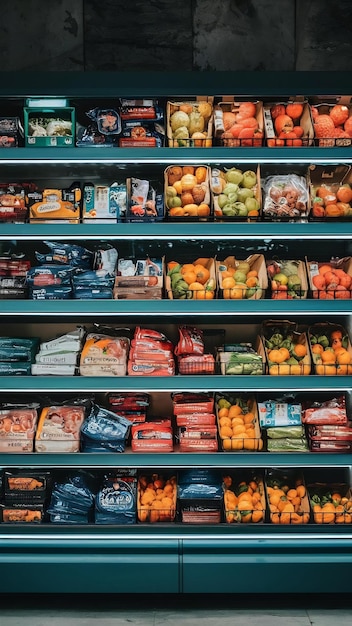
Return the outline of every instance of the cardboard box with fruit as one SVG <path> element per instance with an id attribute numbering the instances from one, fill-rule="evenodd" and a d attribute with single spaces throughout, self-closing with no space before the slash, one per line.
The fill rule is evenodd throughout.
<path id="1" fill-rule="evenodd" d="M 261 199 L 260 170 L 259 165 L 248 163 L 245 170 L 244 165 L 221 168 L 217 167 L 213 167 L 211 171 L 210 186 L 212 195 L 215 219 L 222 221 L 227 220 L 250 221 L 254 221 L 258 220 L 261 210 Z"/>
<path id="2" fill-rule="evenodd" d="M 213 102 L 214 98 L 211 96 L 199 96 L 192 101 L 182 102 L 174 102 L 168 101 L 166 106 L 167 122 L 167 135 L 169 147 L 212 147 L 213 119 Z"/>
<path id="3" fill-rule="evenodd" d="M 287 102 L 271 103 L 264 103 L 263 107 L 264 113 L 264 125 L 266 141 L 266 145 L 270 147 L 298 147 L 312 145 L 314 141 L 314 132 L 309 104 L 307 100 L 297 100 Z"/>
<path id="4" fill-rule="evenodd" d="M 344 96 L 339 98 L 335 98 L 333 102 L 324 102 L 311 100 L 311 113 L 313 122 L 315 142 L 319 147 L 350 147 L 352 144 L 352 117 L 351 96 Z"/>
<path id="5" fill-rule="evenodd" d="M 234 344 L 225 344 L 217 349 L 217 353 L 216 357 L 220 373 L 223 375 L 262 375 L 265 373 L 266 365 L 265 351 L 260 337 L 257 337 L 254 347 L 251 342 L 245 342 Z"/>
<path id="6" fill-rule="evenodd" d="M 311 219 L 341 219 L 345 220 L 352 219 L 352 173 L 350 165 L 341 164 L 339 165 L 310 165 L 308 170 L 310 194 L 311 211 L 310 214 Z"/>
<path id="7" fill-rule="evenodd" d="M 303 475 L 295 470 L 281 470 L 276 468 L 274 469 L 266 470 L 264 481 L 267 500 L 269 505 L 270 521 L 275 524 L 307 524 L 310 520 L 310 508 L 308 495 L 304 480 Z"/>
<path id="8" fill-rule="evenodd" d="M 278 260 L 267 260 L 266 263 L 268 279 L 271 289 L 271 299 L 306 299 L 308 292 L 308 283 L 305 262 L 300 260 Z"/>
<path id="9" fill-rule="evenodd" d="M 263 103 L 260 101 L 236 101 L 234 97 L 230 96 L 224 96 L 221 101 L 214 107 L 214 138 L 216 145 L 231 147 L 259 147 L 263 145 L 264 141 L 264 130 Z"/>
<path id="10" fill-rule="evenodd" d="M 215 259 L 211 258 L 199 258 L 192 262 L 180 263 L 176 261 L 170 261 L 166 263 L 166 275 L 164 281 L 166 291 L 168 299 L 187 299 L 210 300 L 216 297 L 216 282 Z"/>
<path id="11" fill-rule="evenodd" d="M 339 482 L 335 483 L 331 482 L 318 482 L 307 485 L 314 524 L 352 524 L 352 494 L 348 482 Z"/>
<path id="12" fill-rule="evenodd" d="M 115 278 L 113 294 L 114 299 L 128 299 L 141 300 L 162 299 L 163 287 L 163 280 L 165 271 L 164 266 L 164 258 L 151 258 L 137 260 L 131 259 L 119 259 L 118 264 L 118 274 Z"/>
<path id="13" fill-rule="evenodd" d="M 341 325 L 328 322 L 323 322 L 310 326 L 308 333 L 311 353 L 314 366 L 315 374 L 320 375 L 352 375 L 352 348 L 349 336 L 345 328 Z"/>
<path id="14" fill-rule="evenodd" d="M 299 332 L 297 324 L 286 320 L 268 320 L 263 323 L 262 328 L 262 345 L 264 345 L 265 353 L 268 365 L 268 371 L 269 375 L 309 375 L 311 371 L 311 360 L 307 336 L 305 332 Z"/>
<path id="15" fill-rule="evenodd" d="M 222 451 L 261 451 L 263 448 L 263 442 L 259 422 L 257 404 L 254 397 L 244 395 L 236 397 L 228 395 L 224 396 L 219 394 L 216 397 L 216 411 L 218 431 L 221 444 Z"/>
<path id="16" fill-rule="evenodd" d="M 216 261 L 217 275 L 220 296 L 225 299 L 259 299 L 264 298 L 268 283 L 264 256 L 260 254 L 253 254 L 243 261 L 237 259 L 233 256 L 228 256 L 222 261 Z"/>
<path id="17" fill-rule="evenodd" d="M 341 259 L 335 257 L 328 262 L 309 261 L 306 257 L 306 264 L 309 281 L 309 285 L 314 299 L 351 299 L 352 295 L 352 257 L 345 257 Z"/>
<path id="18" fill-rule="evenodd" d="M 151 474 L 142 474 L 138 476 L 137 495 L 137 513 L 139 522 L 147 522 L 151 523 L 160 522 L 173 522 L 176 514 L 177 488 L 176 476 L 165 473 L 161 474 L 156 472 Z"/>
<path id="19" fill-rule="evenodd" d="M 167 167 L 164 173 L 164 196 L 168 219 L 169 218 L 173 219 L 208 220 L 212 217 L 210 191 L 209 185 L 210 175 L 210 169 L 208 166 L 176 165 Z"/>
<path id="20" fill-rule="evenodd" d="M 237 470 L 223 476 L 224 502 L 224 507 L 225 519 L 227 523 L 263 523 L 265 520 L 266 506 L 266 502 L 263 476 L 258 472 L 251 470 Z"/>

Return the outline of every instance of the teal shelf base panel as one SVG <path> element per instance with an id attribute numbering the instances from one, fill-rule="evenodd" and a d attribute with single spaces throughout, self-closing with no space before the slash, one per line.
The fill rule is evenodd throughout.
<path id="1" fill-rule="evenodd" d="M 298 468 L 323 468 L 328 467 L 349 468 L 352 464 L 352 454 L 302 453 L 233 452 L 195 453 L 181 453 L 176 450 L 172 453 L 142 453 L 132 452 L 128 447 L 124 453 L 84 453 L 66 454 L 62 453 L 50 454 L 40 453 L 18 454 L 1 454 L 0 459 L 0 467 L 7 469 L 20 467 L 25 468 L 61 469 L 72 468 L 99 469 L 118 468 L 184 469 L 197 467 L 206 468 L 215 468 L 229 471 L 233 468 L 253 468 L 264 469 L 268 467 Z"/>
<path id="2" fill-rule="evenodd" d="M 220 375 L 196 376 L 177 375 L 168 377 L 157 376 L 153 377 L 126 376 L 120 377 L 94 377 L 74 376 L 70 377 L 60 376 L 54 377 L 36 376 L 0 376 L 0 392 L 15 392 L 19 394 L 31 392 L 82 392 L 141 391 L 145 392 L 160 391 L 225 391 L 270 391 L 274 388 L 276 392 L 289 391 L 332 391 L 349 390 L 352 386 L 352 376 L 271 376 L 267 375 L 259 376 L 224 376 Z"/>
<path id="3" fill-rule="evenodd" d="M 183 541 L 183 559 L 182 582 L 184 593 L 260 593 L 350 593 L 350 576 L 352 564 L 352 541 L 343 541 L 337 542 L 333 539 L 321 541 L 306 540 L 301 537 L 296 542 L 268 540 L 259 537 L 246 541 L 206 540 L 208 541 L 188 540 Z"/>
<path id="4" fill-rule="evenodd" d="M 7 572 L 6 581 L 2 588 L 2 593 L 119 593 L 173 593 L 179 591 L 179 544 L 177 539 L 166 539 L 161 542 L 156 539 L 132 539 L 115 541 L 85 542 L 81 545 L 77 537 L 71 540 L 39 541 L 21 543 L 18 537 L 15 542 L 4 542 L 0 549 L 0 567 Z"/>
<path id="5" fill-rule="evenodd" d="M 69 147 L 65 148 L 49 147 L 34 147 L 18 148 L 0 151 L 0 161 L 2 165 L 26 164 L 44 164 L 49 167 L 58 163 L 82 163 L 85 167 L 87 176 L 89 170 L 99 164 L 175 164 L 179 163 L 195 165 L 199 164 L 244 163 L 268 163 L 337 164 L 343 162 L 351 162 L 352 158 L 350 149 L 335 147 L 328 151 L 316 146 L 271 148 L 263 146 L 248 148 L 244 147 L 237 151 L 233 148 L 220 147 L 200 148 L 171 148 L 167 147 L 143 149 L 139 148 L 123 148 L 113 147 L 108 149 L 104 148 L 85 148 Z"/>
<path id="6" fill-rule="evenodd" d="M 84 97 L 104 97 L 108 98 L 125 97 L 179 97 L 199 95 L 233 95 L 234 86 L 237 94 L 250 97 L 267 96 L 289 97 L 295 95 L 334 95 L 341 94 L 341 85 L 349 85 L 352 81 L 352 72 L 332 71 L 303 71 L 299 72 L 289 71 L 280 73 L 273 71 L 255 72 L 255 80 L 252 72 L 220 72 L 157 72 L 66 72 L 35 72 L 35 79 L 31 72 L 0 72 L 0 98 L 17 97 L 50 96 L 71 98 Z"/>
<path id="7" fill-rule="evenodd" d="M 220 316 L 228 321 L 238 317 L 267 315 L 271 318 L 277 315 L 294 316 L 328 315 L 339 316 L 350 316 L 352 312 L 352 300 L 319 300 L 315 299 L 295 300 L 273 300 L 269 299 L 255 300 L 229 300 L 215 299 L 210 301 L 184 300 L 165 300 L 54 300 L 50 301 L 28 300 L 22 301 L 19 307 L 19 300 L 0 300 L 0 318 L 10 317 L 13 322 L 15 317 L 20 321 L 31 316 L 36 318 L 40 315 L 46 319 L 59 316 L 82 318 L 86 316 L 103 317 L 115 316 L 141 319 L 148 317 L 172 318 L 174 321 L 177 316 L 183 318 L 208 318 L 212 316 Z"/>
<path id="8" fill-rule="evenodd" d="M 130 237 L 136 240 L 146 241 L 150 240 L 169 241 L 181 240 L 185 241 L 206 239 L 212 241 L 233 240 L 237 243 L 239 239 L 254 240 L 260 240 L 264 239 L 269 241 L 277 239 L 302 240 L 320 240 L 352 239 L 352 222 L 309 222 L 305 223 L 269 222 L 255 222 L 251 223 L 239 222 L 220 223 L 216 222 L 183 222 L 139 223 L 93 224 L 62 224 L 58 221 L 55 225 L 55 240 L 61 240 L 94 239 L 125 240 Z M 18 240 L 37 241 L 53 237 L 53 224 L 19 224 L 5 223 L 0 225 L 0 240 Z"/>

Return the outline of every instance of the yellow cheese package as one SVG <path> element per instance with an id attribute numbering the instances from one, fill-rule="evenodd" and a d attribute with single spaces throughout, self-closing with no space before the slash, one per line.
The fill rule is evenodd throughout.
<path id="1" fill-rule="evenodd" d="M 77 183 L 73 183 L 69 189 L 46 189 L 41 192 L 36 192 L 28 195 L 29 203 L 29 221 L 32 223 L 38 223 L 49 222 L 59 220 L 68 223 L 79 223 L 81 210 L 81 189 Z"/>

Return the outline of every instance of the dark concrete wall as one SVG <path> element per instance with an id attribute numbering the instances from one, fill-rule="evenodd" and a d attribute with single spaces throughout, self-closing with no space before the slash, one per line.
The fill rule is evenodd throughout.
<path id="1" fill-rule="evenodd" d="M 219 70 L 247 71 L 273 70 L 350 70 L 352 57 L 352 0 L 176 0 L 54 0 L 1 0 L 0 41 L 0 54 L 1 70 L 70 70 L 74 71 L 107 70 L 131 71 L 135 70 L 184 71 Z"/>

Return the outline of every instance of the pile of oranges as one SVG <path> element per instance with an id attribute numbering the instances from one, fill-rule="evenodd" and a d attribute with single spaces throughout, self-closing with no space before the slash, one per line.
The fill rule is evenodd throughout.
<path id="1" fill-rule="evenodd" d="M 318 273 L 312 277 L 312 282 L 316 290 L 313 291 L 313 297 L 321 299 L 350 299 L 351 297 L 352 277 L 345 271 L 341 268 L 334 268 L 330 263 L 322 263 L 318 268 Z"/>
<path id="2" fill-rule="evenodd" d="M 330 345 L 326 347 L 320 343 L 316 343 L 311 346 L 311 350 L 313 355 L 313 359 L 315 364 L 316 374 L 321 375 L 348 375 L 352 374 L 352 354 L 342 345 L 343 335 L 341 330 L 334 330 L 330 336 Z"/>
<path id="3" fill-rule="evenodd" d="M 267 143 L 269 147 L 286 146 L 297 147 L 302 146 L 303 142 L 302 138 L 304 134 L 304 129 L 300 122 L 304 111 L 304 105 L 299 102 L 293 102 L 286 105 L 282 103 L 271 106 L 270 111 L 274 126 L 277 138 L 275 139 L 268 139 Z"/>
<path id="4" fill-rule="evenodd" d="M 233 486 L 233 480 L 231 476 L 226 476 L 223 478 L 224 488 L 224 502 L 226 522 L 231 523 L 235 522 L 256 523 L 263 521 L 265 512 L 265 501 L 263 485 L 261 481 L 253 479 L 249 481 L 240 481 L 237 485 Z"/>
<path id="5" fill-rule="evenodd" d="M 270 519 L 273 524 L 305 524 L 309 522 L 309 504 L 306 497 L 306 489 L 301 480 L 297 479 L 293 486 L 286 484 L 279 485 L 275 484 L 266 486 L 266 490 L 268 497 L 270 509 Z"/>
<path id="6" fill-rule="evenodd" d="M 312 213 L 314 217 L 339 217 L 350 216 L 352 213 L 352 190 L 350 185 L 346 183 L 340 186 L 323 184 L 313 190 L 312 207 Z"/>
<path id="7" fill-rule="evenodd" d="M 260 431 L 258 421 L 254 413 L 248 410 L 247 412 L 237 404 L 233 404 L 229 408 L 223 407 L 218 410 L 218 423 L 219 433 L 222 443 L 223 451 L 247 450 L 252 451 L 259 451 L 263 449 L 263 441 L 260 436 Z"/>

